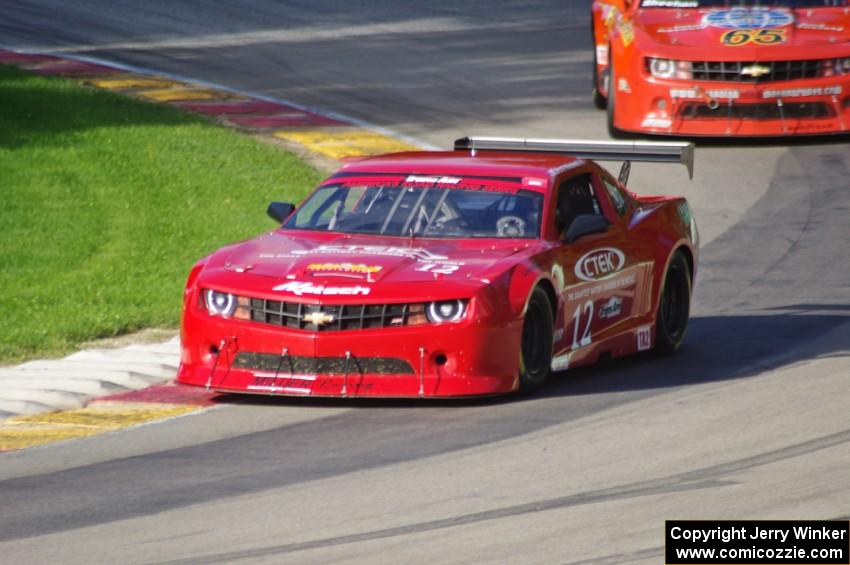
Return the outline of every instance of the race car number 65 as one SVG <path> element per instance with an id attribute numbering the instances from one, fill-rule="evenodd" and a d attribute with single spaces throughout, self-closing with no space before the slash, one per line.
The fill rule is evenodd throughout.
<path id="1" fill-rule="evenodd" d="M 723 44 L 731 46 L 738 46 L 753 43 L 760 45 L 768 45 L 785 42 L 786 34 L 785 30 L 775 29 L 755 29 L 753 30 L 741 29 L 726 32 L 722 37 Z"/>

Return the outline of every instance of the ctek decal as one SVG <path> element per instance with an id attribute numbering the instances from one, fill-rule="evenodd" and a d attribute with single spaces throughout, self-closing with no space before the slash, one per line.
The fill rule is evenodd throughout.
<path id="1" fill-rule="evenodd" d="M 308 272 L 331 273 L 346 273 L 363 274 L 367 275 L 379 272 L 383 269 L 381 266 L 347 263 L 310 263 L 306 269 Z"/>
<path id="2" fill-rule="evenodd" d="M 593 250 L 582 256 L 576 263 L 574 270 L 576 277 L 581 280 L 588 281 L 594 281 L 608 276 L 622 269 L 625 264 L 625 256 L 623 252 L 618 249 L 611 247 L 606 247 Z"/>
<path id="3" fill-rule="evenodd" d="M 343 287 L 319 285 L 307 282 L 300 282 L 292 281 L 276 286 L 271 290 L 291 293 L 297 296 L 308 295 L 331 296 L 365 296 L 369 294 L 371 290 L 369 287 L 361 286 L 349 286 Z"/>
<path id="4" fill-rule="evenodd" d="M 622 300 L 619 296 L 612 296 L 608 301 L 601 305 L 599 312 L 599 318 L 613 318 L 621 314 Z"/>
<path id="5" fill-rule="evenodd" d="M 735 8 L 711 11 L 704 16 L 702 20 L 703 25 L 719 28 L 745 30 L 752 30 L 766 28 L 773 28 L 787 26 L 793 23 L 793 17 L 790 12 L 786 10 L 765 8 L 751 8 L 737 7 Z"/>

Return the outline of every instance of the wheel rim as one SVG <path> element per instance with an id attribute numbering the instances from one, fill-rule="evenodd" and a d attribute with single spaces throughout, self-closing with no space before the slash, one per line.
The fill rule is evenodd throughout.
<path id="1" fill-rule="evenodd" d="M 675 341 L 682 336 L 687 322 L 689 311 L 688 288 L 687 277 L 680 264 L 672 264 L 669 271 L 662 296 L 661 319 L 668 336 Z"/>
<path id="2" fill-rule="evenodd" d="M 545 359 L 545 352 L 542 325 L 543 315 L 538 304 L 533 302 L 529 305 L 526 315 L 525 323 L 523 328 L 521 354 L 522 352 L 521 368 L 524 368 L 526 375 L 534 377 L 541 372 L 541 366 Z"/>

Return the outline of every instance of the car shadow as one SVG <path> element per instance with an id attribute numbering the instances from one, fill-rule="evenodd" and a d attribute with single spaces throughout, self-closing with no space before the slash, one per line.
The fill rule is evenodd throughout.
<path id="1" fill-rule="evenodd" d="M 728 380 L 749 378 L 764 372 L 813 358 L 845 354 L 850 356 L 850 340 L 838 344 L 821 338 L 841 325 L 850 323 L 850 305 L 797 304 L 765 310 L 760 314 L 727 316 L 699 316 L 691 319 L 687 338 L 681 350 L 673 356 L 664 357 L 649 353 L 602 361 L 591 366 L 581 367 L 553 374 L 545 386 L 534 394 L 513 394 L 490 397 L 447 399 L 396 399 L 328 398 L 253 396 L 225 394 L 215 398 L 218 403 L 231 405 L 292 406 L 322 408 L 388 409 L 407 408 L 424 409 L 493 406 L 505 403 L 526 403 L 549 398 L 669 389 Z"/>

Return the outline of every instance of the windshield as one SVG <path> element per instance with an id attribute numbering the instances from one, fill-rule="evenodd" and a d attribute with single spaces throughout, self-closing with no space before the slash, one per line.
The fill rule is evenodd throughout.
<path id="1" fill-rule="evenodd" d="M 538 237 L 543 195 L 532 191 L 520 190 L 516 192 L 432 187 L 414 187 L 395 185 L 336 184 L 319 188 L 286 224 L 285 228 L 375 235 L 444 237 L 533 238 Z"/>
<path id="2" fill-rule="evenodd" d="M 645 8 L 714 8 L 737 7 L 775 7 L 798 8 L 843 7 L 848 5 L 848 0 L 641 0 L 640 7 Z"/>

